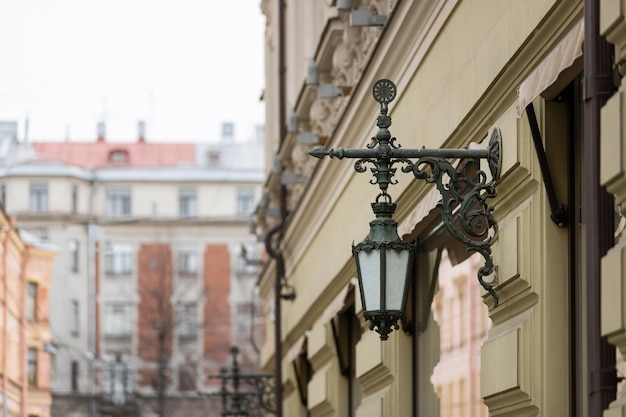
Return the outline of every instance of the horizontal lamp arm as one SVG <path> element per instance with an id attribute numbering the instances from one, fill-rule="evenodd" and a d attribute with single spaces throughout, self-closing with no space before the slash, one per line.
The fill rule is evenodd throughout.
<path id="1" fill-rule="evenodd" d="M 380 149 L 347 149 L 341 148 L 326 150 L 323 146 L 310 151 L 309 154 L 317 158 L 322 159 L 326 156 L 339 159 L 348 158 L 380 158 L 384 159 L 399 158 L 410 158 L 412 159 L 426 157 L 445 158 L 464 159 L 473 158 L 486 159 L 490 157 L 490 149 L 429 149 L 425 148 L 419 149 L 402 149 L 404 148 L 391 149 L 388 155 L 381 155 Z"/>

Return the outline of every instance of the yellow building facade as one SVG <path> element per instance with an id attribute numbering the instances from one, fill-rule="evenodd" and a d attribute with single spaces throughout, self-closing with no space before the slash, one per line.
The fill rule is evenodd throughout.
<path id="1" fill-rule="evenodd" d="M 1 390 L 0 407 L 3 416 L 12 417 L 49 417 L 52 400 L 50 388 L 50 354 L 45 348 L 52 338 L 49 322 L 49 301 L 48 297 L 53 265 L 56 254 L 55 248 L 36 239 L 31 235 L 15 228 L 15 218 L 9 218 L 2 208 L 0 215 L 1 243 L 0 248 L 1 259 L 0 322 L 0 356 L 2 364 L 0 368 L 0 386 Z"/>
<path id="2" fill-rule="evenodd" d="M 264 230 L 270 259 L 259 280 L 260 291 L 268 307 L 268 338 L 262 352 L 262 365 L 269 370 L 281 363 L 282 395 L 278 412 L 286 416 L 552 416 L 591 415 L 624 416 L 614 371 L 615 346 L 624 354 L 626 321 L 625 264 L 619 224 L 626 195 L 626 142 L 623 123 L 626 100 L 620 84 L 626 47 L 626 2 L 615 0 L 599 1 L 597 20 L 582 1 L 533 0 L 525 1 L 440 0 L 434 1 L 331 1 L 263 0 L 261 5 L 266 17 L 266 127 L 268 172 L 265 185 L 267 197 L 257 210 L 257 220 Z M 370 92 L 378 79 L 390 79 L 397 85 L 397 96 L 389 108 L 391 134 L 403 148 L 467 148 L 472 142 L 486 148 L 490 132 L 497 128 L 502 136 L 501 172 L 492 204 L 499 231 L 492 248 L 499 305 L 478 283 L 475 272 L 482 264 L 443 230 L 432 186 L 398 170 L 389 192 L 398 206 L 394 218 L 403 241 L 419 241 L 405 322 L 383 342 L 364 319 L 351 246 L 366 237 L 373 216 L 370 207 L 378 192 L 367 173 L 355 173 L 353 160 L 318 160 L 307 155 L 312 148 L 364 148 L 375 134 L 379 109 Z M 593 80 L 586 66 L 595 50 L 588 44 L 595 20 L 598 35 L 607 36 L 605 84 Z M 602 90 L 597 140 L 588 140 L 588 103 Z M 589 200 L 589 189 L 603 185 L 611 194 L 598 201 Z M 600 144 L 595 174 L 587 146 L 596 141 Z M 295 292 L 295 299 L 275 302 L 278 289 L 284 294 Z M 588 213 L 594 213 L 607 224 L 591 225 Z M 603 248 L 596 248 L 591 237 L 601 236 Z M 599 281 L 598 300 L 590 302 L 591 295 Z M 430 298 L 431 281 L 439 290 Z M 363 12 L 370 14 L 363 27 Z"/>

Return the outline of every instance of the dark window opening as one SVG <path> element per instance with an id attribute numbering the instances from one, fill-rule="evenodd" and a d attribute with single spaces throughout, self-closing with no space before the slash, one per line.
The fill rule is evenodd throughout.
<path id="1" fill-rule="evenodd" d="M 28 348 L 27 357 L 27 378 L 29 386 L 33 387 L 37 386 L 38 380 L 37 376 L 38 368 L 38 349 L 30 347 L 32 348 Z"/>
<path id="2" fill-rule="evenodd" d="M 78 392 L 79 390 L 79 386 L 78 382 L 79 378 L 79 363 L 76 361 L 72 361 L 71 364 L 71 388 L 72 392 Z"/>
<path id="3" fill-rule="evenodd" d="M 37 283 L 29 282 L 27 286 L 26 312 L 26 317 L 28 321 L 33 321 L 37 320 L 37 314 L 38 302 L 37 304 L 38 287 Z"/>

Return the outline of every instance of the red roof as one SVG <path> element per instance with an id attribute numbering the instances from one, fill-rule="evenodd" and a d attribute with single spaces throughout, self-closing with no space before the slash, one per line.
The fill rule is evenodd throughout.
<path id="1" fill-rule="evenodd" d="M 101 141 L 97 142 L 37 142 L 32 145 L 41 159 L 57 161 L 69 164 L 93 169 L 107 167 L 151 167 L 174 166 L 182 164 L 195 164 L 195 145 L 190 143 L 148 143 L 144 142 L 132 143 L 111 143 Z"/>

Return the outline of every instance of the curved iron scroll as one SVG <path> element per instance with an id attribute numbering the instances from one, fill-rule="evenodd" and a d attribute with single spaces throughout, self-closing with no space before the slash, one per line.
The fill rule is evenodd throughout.
<path id="1" fill-rule="evenodd" d="M 482 286 L 494 299 L 494 305 L 498 306 L 499 298 L 494 288 L 497 283 L 497 276 L 488 282 L 484 278 L 494 273 L 494 266 L 491 247 L 497 236 L 498 226 L 493 214 L 493 206 L 488 205 L 486 199 L 496 197 L 494 181 L 487 181 L 486 173 L 476 167 L 477 163 L 473 158 L 461 162 L 458 170 L 450 162 L 437 158 L 425 157 L 418 159 L 415 163 L 409 162 L 402 168 L 403 172 L 412 172 L 416 178 L 435 184 L 442 197 L 437 206 L 441 212 L 442 222 L 453 237 L 460 241 L 466 246 L 468 251 L 478 252 L 484 259 L 484 264 L 479 270 L 477 274 L 478 281 Z"/>

